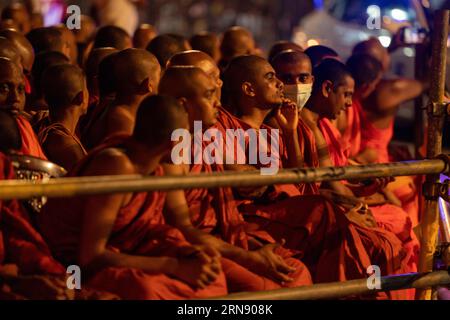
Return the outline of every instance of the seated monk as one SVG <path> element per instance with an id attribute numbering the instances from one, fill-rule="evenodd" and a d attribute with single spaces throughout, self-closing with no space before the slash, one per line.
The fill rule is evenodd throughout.
<path id="1" fill-rule="evenodd" d="M 1 200 L 0 205 L 0 221 L 2 221 L 0 228 L 0 300 L 7 299 L 19 300 L 26 299 L 78 299 L 82 300 L 91 299 L 113 299 L 117 297 L 107 293 L 95 291 L 88 287 L 84 286 L 79 290 L 69 290 L 66 281 L 66 269 L 52 257 L 50 250 L 40 234 L 35 229 L 30 216 L 18 200 Z M 15 118 L 9 113 L 0 109 L 0 180 L 15 178 L 14 171 L 8 155 L 17 153 L 21 148 L 22 141 L 19 129 Z"/>
<path id="2" fill-rule="evenodd" d="M 218 296 L 227 294 L 225 281 L 218 258 L 208 248 L 189 245 L 177 230 L 165 225 L 162 212 L 165 201 L 165 192 L 141 192 L 106 195 L 86 196 L 81 198 L 51 199 L 38 219 L 42 231 L 56 257 L 67 264 L 76 263 L 81 267 L 86 280 L 92 287 L 114 293 L 125 299 L 182 299 Z M 172 132 L 176 129 L 189 129 L 188 117 L 182 106 L 173 98 L 152 95 L 143 101 L 138 111 L 136 124 L 132 136 L 120 137 L 108 144 L 102 146 L 92 151 L 68 176 L 127 175 L 162 176 L 163 170 L 159 163 L 170 151 L 173 146 L 171 139 Z"/>
<path id="3" fill-rule="evenodd" d="M 71 62 L 71 64 L 77 65 L 78 61 L 78 49 L 76 40 L 75 35 L 72 30 L 68 29 L 66 24 L 62 23 L 55 26 L 61 31 L 62 35 L 63 41 L 66 42 L 69 48 L 69 58 Z"/>
<path id="4" fill-rule="evenodd" d="M 42 79 L 44 96 L 49 105 L 49 124 L 41 129 L 38 135 L 39 141 L 48 159 L 52 162 L 61 166 L 67 170 L 71 170 L 87 153 L 76 134 L 75 133 L 81 115 L 86 113 L 88 102 L 88 94 L 85 77 L 83 71 L 79 68 L 70 64 L 53 66 L 49 68 L 45 71 Z"/>
<path id="5" fill-rule="evenodd" d="M 119 27 L 111 25 L 107 25 L 100 28 L 97 32 L 95 36 L 94 43 L 93 47 L 96 48 L 111 47 L 115 48 L 120 51 L 121 50 L 132 48 L 132 39 L 125 30 Z"/>
<path id="6" fill-rule="evenodd" d="M 0 57 L 0 109 L 7 110 L 13 113 L 15 116 L 21 132 L 22 140 L 22 146 L 21 150 L 22 154 L 37 157 L 43 159 L 47 159 L 30 124 L 26 118 L 22 114 L 25 104 L 25 83 L 23 74 L 19 67 L 9 59 Z"/>
<path id="7" fill-rule="evenodd" d="M 311 97 L 301 112 L 302 117 L 314 133 L 321 166 L 348 166 L 348 156 L 345 149 L 339 143 L 340 136 L 339 131 L 329 121 L 336 119 L 339 113 L 352 106 L 352 98 L 355 86 L 355 82 L 350 73 L 342 63 L 333 59 L 326 59 L 314 69 L 313 73 L 315 80 Z M 417 239 L 413 233 L 411 221 L 406 213 L 400 207 L 390 204 L 381 193 L 376 193 L 380 190 L 379 185 L 384 186 L 386 181 L 374 179 L 354 186 L 337 181 L 327 183 L 326 185 L 339 194 L 345 196 L 353 197 L 357 196 L 362 197 L 361 201 L 371 204 L 370 209 L 374 216 L 378 226 L 393 233 L 400 239 L 407 254 L 407 265 L 412 273 L 416 271 L 419 246 Z M 362 93 L 357 90 L 356 96 Z"/>
<path id="8" fill-rule="evenodd" d="M 372 159 L 368 163 L 385 163 L 391 161 L 388 151 L 388 146 L 393 137 L 394 121 L 400 105 L 420 95 L 428 88 L 429 84 L 425 81 L 401 78 L 389 79 L 383 78 L 377 85 L 374 91 L 368 96 L 360 101 L 360 108 L 355 108 L 359 115 L 361 124 L 361 148 L 360 152 L 368 148 L 374 150 Z M 399 177 L 395 183 L 388 187 L 400 200 L 405 211 L 407 211 L 411 218 L 415 227 L 418 223 L 419 218 L 418 205 L 418 197 L 416 185 L 413 177 Z M 378 60 L 382 65 L 382 70 L 385 75 L 388 71 L 390 66 L 390 56 L 388 50 L 382 46 L 378 39 L 372 38 L 356 45 L 352 52 L 355 54 L 367 54 Z M 339 128 L 342 133 L 352 129 L 351 123 L 344 121 L 340 122 L 344 124 L 349 123 L 346 127 Z"/>
<path id="9" fill-rule="evenodd" d="M 194 243 L 211 245 L 225 258 L 222 263 L 228 286 L 230 292 L 265 290 L 279 288 L 280 286 L 293 287 L 312 284 L 311 276 L 305 266 L 299 261 L 291 257 L 288 251 L 279 247 L 270 236 L 264 234 L 271 244 L 261 245 L 258 249 L 249 251 L 251 237 L 245 234 L 243 217 L 238 211 L 234 203 L 232 192 L 230 188 L 220 188 L 214 190 L 200 189 L 180 190 L 168 192 L 166 204 L 166 213 L 167 221 L 180 229 L 188 240 Z M 215 91 L 220 89 L 215 80 L 198 67 L 190 66 L 175 66 L 167 69 L 161 80 L 159 90 L 161 94 L 171 95 L 180 101 L 188 112 L 191 123 L 191 132 L 194 127 L 194 121 L 202 121 L 204 131 L 215 124 L 219 109 L 220 103 Z M 174 164 L 169 158 L 164 167 L 166 174 L 177 175 L 197 174 L 203 172 L 223 171 L 223 166 L 219 164 L 193 164 L 193 159 L 189 159 L 192 164 Z M 190 59 L 197 60 L 197 64 L 202 64 L 202 58 L 213 64 L 212 58 L 204 53 L 196 51 L 189 51 Z"/>
<path id="10" fill-rule="evenodd" d="M 220 48 L 220 41 L 218 35 L 214 33 L 208 32 L 202 32 L 191 37 L 190 42 L 193 50 L 198 50 L 203 52 L 209 55 L 217 65 L 219 62 L 221 57 Z"/>
<path id="11" fill-rule="evenodd" d="M 117 83 L 115 99 L 96 120 L 89 125 L 90 132 L 86 138 L 89 147 L 97 146 L 105 139 L 113 135 L 122 133 L 131 134 L 134 126 L 137 110 L 140 103 L 145 97 L 157 93 L 157 89 L 161 71 L 160 67 L 155 57 L 147 51 L 140 49 L 128 49 L 119 52 L 114 56 L 113 73 L 113 81 Z"/>
<path id="12" fill-rule="evenodd" d="M 155 28 L 152 25 L 148 24 L 141 24 L 136 30 L 133 37 L 133 44 L 135 48 L 143 49 L 147 49 L 146 48 L 150 41 L 156 37 L 157 36 L 157 32 Z"/>
<path id="13" fill-rule="evenodd" d="M 364 277 L 366 268 L 373 263 L 381 267 L 383 274 L 391 274 L 402 273 L 405 269 L 403 258 L 405 254 L 398 238 L 390 232 L 374 227 L 370 215 L 358 212 L 358 208 L 346 209 L 331 202 L 321 195 L 302 195 L 299 189 L 293 185 L 264 188 L 250 188 L 234 190 L 242 199 L 239 208 L 247 222 L 256 223 L 278 241 L 285 239 L 287 248 L 303 252 L 303 260 L 311 272 L 314 282 L 342 281 Z M 279 126 L 296 132 L 295 117 L 297 110 L 290 114 L 279 110 L 283 103 L 283 84 L 277 78 L 273 69 L 266 60 L 255 56 L 242 56 L 232 60 L 224 75 L 224 93 L 237 111 L 237 117 L 230 114 L 220 113 L 217 124 L 223 135 L 226 129 L 265 129 L 272 132 L 271 128 L 263 124 L 265 118 L 275 109 L 275 113 L 285 115 L 284 119 L 278 115 Z M 263 162 L 259 161 L 254 166 L 247 158 L 246 165 L 236 164 L 232 165 L 226 164 L 227 168 L 235 170 L 252 170 L 264 168 Z M 248 157 L 259 152 L 254 143 L 245 140 L 245 155 Z M 404 292 L 391 292 L 387 295 L 391 298 L 405 298 Z M 278 139 L 280 158 L 283 154 L 283 139 Z M 274 160 L 281 168 L 283 164 L 279 158 Z M 349 252 L 359 252 L 350 255 Z"/>
<path id="14" fill-rule="evenodd" d="M 277 76 L 284 84 L 284 96 L 292 101 L 296 103 L 299 112 L 303 108 L 310 96 L 314 79 L 312 72 L 312 65 L 308 56 L 304 53 L 297 50 L 286 50 L 280 52 L 272 58 L 272 64 Z M 313 133 L 301 118 L 299 118 L 297 131 L 298 135 L 298 141 L 303 161 L 303 167 L 319 167 L 319 160 L 317 154 L 317 150 Z M 305 190 L 301 193 L 318 193 L 318 184 L 305 184 Z M 270 117 L 265 120 L 271 127 L 278 128 L 278 124 L 274 117 Z"/>

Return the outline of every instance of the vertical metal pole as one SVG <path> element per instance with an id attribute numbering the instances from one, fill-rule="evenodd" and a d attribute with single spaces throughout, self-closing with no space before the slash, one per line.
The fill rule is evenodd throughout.
<path id="1" fill-rule="evenodd" d="M 420 149 L 424 142 L 424 133 L 423 98 L 422 94 L 414 100 L 414 129 L 415 151 L 415 159 L 421 159 L 426 155 L 420 153 Z M 415 79 L 424 79 L 426 63 L 426 46 L 423 44 L 418 44 L 415 48 Z"/>
<path id="2" fill-rule="evenodd" d="M 427 157 L 432 158 L 441 153 L 442 149 L 442 140 L 444 120 L 445 120 L 442 103 L 444 98 L 445 84 L 446 60 L 449 19 L 449 10 L 440 10 L 435 13 L 432 40 L 432 56 L 430 97 L 433 107 L 430 107 L 428 113 L 428 134 Z M 421 247 L 419 267 L 419 272 L 427 272 L 432 271 L 433 265 L 433 256 L 435 251 L 439 227 L 439 211 L 437 199 L 425 201 L 425 212 L 422 223 L 422 230 Z M 416 299 L 427 300 L 431 299 L 431 290 L 419 290 L 416 295 Z M 439 183 L 439 175 L 428 175 L 426 181 L 428 184 Z"/>

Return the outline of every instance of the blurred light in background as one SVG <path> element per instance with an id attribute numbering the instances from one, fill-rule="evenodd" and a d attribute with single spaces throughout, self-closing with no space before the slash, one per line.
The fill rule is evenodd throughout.
<path id="1" fill-rule="evenodd" d="M 383 46 L 387 48 L 387 46 L 388 48 L 391 42 L 391 38 L 388 36 L 378 36 L 378 38 L 380 42 Z"/>
<path id="2" fill-rule="evenodd" d="M 412 48 L 406 47 L 407 48 L 403 48 L 403 54 L 404 52 L 405 56 L 410 57 L 414 57 L 415 53 L 414 55 L 414 50 Z"/>
<path id="3" fill-rule="evenodd" d="M 397 9 L 392 9 L 390 14 L 392 18 L 398 21 L 404 21 L 408 20 L 408 13 L 405 11 L 401 9 L 395 8 Z"/>
<path id="4" fill-rule="evenodd" d="M 307 41 L 307 46 L 309 47 L 317 45 L 319 45 L 319 42 L 318 41 L 314 39 L 311 39 Z"/>

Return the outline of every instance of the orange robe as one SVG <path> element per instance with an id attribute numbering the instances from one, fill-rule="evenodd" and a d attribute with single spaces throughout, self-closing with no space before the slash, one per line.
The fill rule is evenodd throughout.
<path id="1" fill-rule="evenodd" d="M 245 200 L 240 204 L 239 209 L 247 222 L 256 224 L 261 228 L 266 231 L 277 241 L 286 240 L 286 247 L 297 252 L 312 274 L 314 282 L 322 282 L 343 281 L 367 277 L 366 269 L 371 265 L 378 265 L 383 275 L 402 273 L 406 271 L 402 260 L 405 254 L 398 238 L 393 234 L 378 228 L 370 229 L 354 224 L 346 218 L 344 209 L 335 205 L 319 195 L 306 195 L 300 196 L 300 191 L 296 186 L 290 185 L 276 187 L 275 191 L 265 199 L 251 201 Z M 217 124 L 223 132 L 227 129 L 249 129 L 248 125 L 230 114 L 221 112 Z M 402 291 L 379 294 L 374 298 L 407 298 L 407 292 Z M 289 188 L 298 192 L 285 192 Z"/>
<path id="2" fill-rule="evenodd" d="M 204 231 L 215 235 L 227 242 L 247 250 L 248 248 L 248 236 L 252 236 L 266 243 L 274 243 L 275 241 L 267 232 L 260 230 L 256 230 L 248 231 L 248 226 L 239 212 L 237 208 L 230 188 L 217 188 L 215 189 L 190 189 L 185 191 L 185 195 L 191 212 L 191 221 L 195 227 Z M 276 289 L 282 287 L 295 287 L 313 284 L 311 276 L 308 270 L 300 260 L 294 258 L 292 251 L 280 248 L 275 252 L 283 257 L 286 263 L 297 270 L 289 276 L 295 281 L 281 285 L 267 278 L 257 275 L 244 267 L 228 259 L 223 259 L 222 265 L 227 281 L 229 292 L 252 291 L 259 291 L 272 289 Z M 220 172 L 224 171 L 222 165 L 215 164 L 209 165 L 204 163 L 191 165 L 190 174 Z"/>
<path id="3" fill-rule="evenodd" d="M 47 245 L 42 237 L 31 224 L 31 220 L 27 213 L 16 200 L 0 200 L 0 264 L 5 263 L 16 264 L 19 268 L 21 274 L 46 274 L 59 275 L 65 273 L 65 268 L 53 258 Z M 9 179 L 14 179 L 14 172 L 11 163 L 6 156 L 0 153 L 0 180 Z"/>
<path id="4" fill-rule="evenodd" d="M 378 157 L 376 163 L 386 163 L 391 161 L 388 151 L 388 147 L 393 135 L 394 121 L 392 121 L 388 128 L 384 129 L 376 128 L 367 117 L 364 111 L 362 103 L 358 99 L 354 99 L 352 107 L 347 109 L 347 127 L 345 132 L 340 140 L 344 149 L 348 151 L 348 157 L 354 157 L 360 152 L 368 148 L 375 150 Z M 402 203 L 402 207 L 408 214 L 414 227 L 418 224 L 419 216 L 418 194 L 414 186 L 415 183 L 413 177 L 399 177 L 397 182 L 392 183 L 388 188 L 397 196 Z"/>
<path id="5" fill-rule="evenodd" d="M 407 258 L 409 270 L 411 272 L 416 272 L 419 252 L 419 243 L 412 229 L 412 223 L 410 218 L 406 212 L 401 208 L 391 204 L 382 204 L 384 205 L 371 206 L 370 208 L 376 220 L 379 227 L 394 233 L 402 242 L 405 249 L 408 253 L 408 258 Z M 327 119 L 321 119 L 319 122 L 319 127 L 328 145 L 331 158 L 333 162 L 334 166 L 344 166 L 348 165 L 348 152 L 341 147 L 340 138 L 340 133 L 336 127 Z"/>
<path id="6" fill-rule="evenodd" d="M 47 159 L 40 145 L 36 135 L 31 126 L 29 122 L 22 116 L 18 116 L 17 121 L 21 135 L 22 139 L 22 149 L 20 150 L 22 154 L 35 157 L 42 159 L 47 160 Z"/>
<path id="7" fill-rule="evenodd" d="M 66 148 L 70 148 L 73 144 L 77 145 L 80 151 L 80 154 L 87 155 L 87 152 L 77 136 L 71 133 L 65 126 L 60 123 L 52 123 L 45 127 L 44 127 L 39 131 L 38 138 L 41 145 L 45 150 L 45 153 L 48 155 L 48 159 L 54 163 L 64 167 L 64 160 L 61 159 L 61 155 L 63 155 Z M 46 142 L 50 134 L 59 135 L 71 139 L 73 143 L 58 146 L 58 154 L 51 154 L 49 149 L 46 146 Z M 81 159 L 71 159 L 73 166 L 65 169 L 69 170 Z"/>
<path id="8" fill-rule="evenodd" d="M 108 244 L 109 249 L 129 254 L 151 256 L 170 256 L 175 257 L 179 248 L 187 244 L 179 231 L 164 224 L 162 213 L 166 193 L 158 192 L 141 193 L 134 194 L 131 202 L 121 209 L 116 219 Z M 213 284 L 202 290 L 195 290 L 185 283 L 164 274 L 150 274 L 138 269 L 128 268 L 109 267 L 99 271 L 89 278 L 88 284 L 93 288 L 114 293 L 124 299 L 177 299 L 202 298 L 223 295 L 227 294 L 225 278 L 222 273 Z M 82 198 L 71 198 L 69 199 L 51 199 L 40 216 L 39 221 L 42 231 L 56 257 L 67 264 L 76 263 L 81 229 L 83 206 Z M 86 165 L 97 153 L 109 147 L 117 147 L 121 144 L 104 145 L 94 150 L 68 174 L 72 176 L 82 176 Z M 158 176 L 163 174 L 162 168 L 158 167 L 154 174 Z"/>

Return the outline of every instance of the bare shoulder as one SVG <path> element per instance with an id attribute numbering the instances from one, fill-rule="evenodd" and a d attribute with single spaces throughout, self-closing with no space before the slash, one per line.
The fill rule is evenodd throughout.
<path id="1" fill-rule="evenodd" d="M 126 154 L 122 150 L 115 148 L 109 148 L 102 151 L 98 154 L 92 159 L 87 168 L 85 174 L 90 175 L 127 175 L 136 174 L 136 170 L 133 164 Z"/>
<path id="2" fill-rule="evenodd" d="M 189 169 L 188 165 L 182 164 L 174 164 L 166 162 L 167 163 L 162 163 L 162 166 L 166 175 L 179 175 L 179 176 L 183 175 L 187 175 L 189 171 Z"/>

